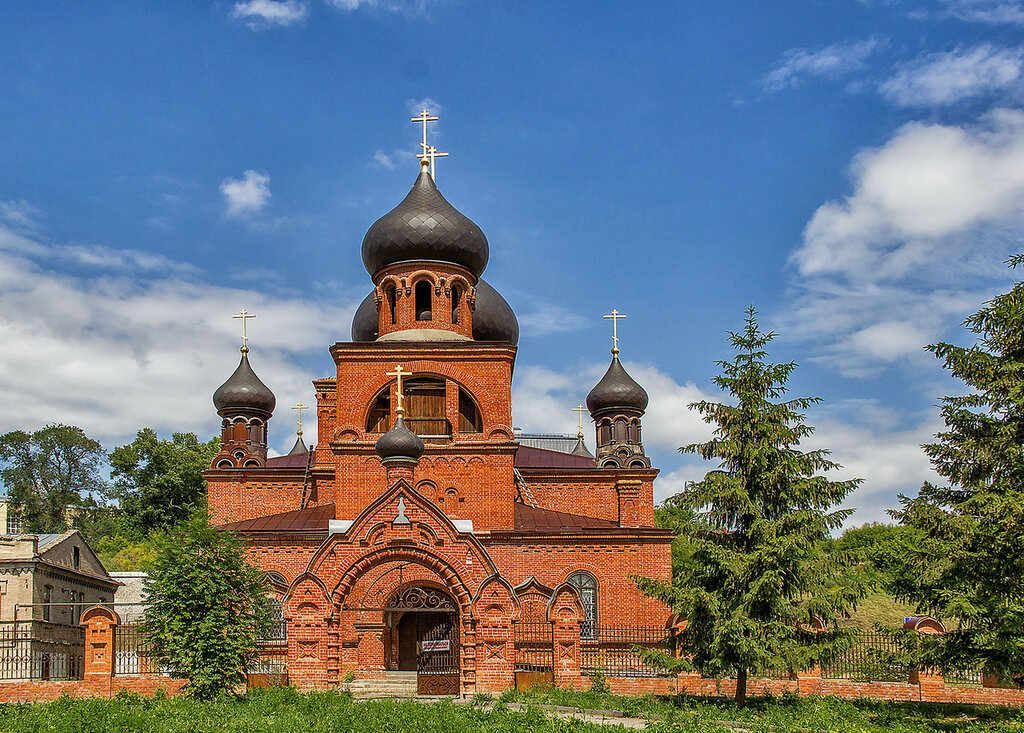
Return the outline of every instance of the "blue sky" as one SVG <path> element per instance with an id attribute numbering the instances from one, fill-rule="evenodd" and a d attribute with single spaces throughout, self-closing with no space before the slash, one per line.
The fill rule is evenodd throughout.
<path id="1" fill-rule="evenodd" d="M 625 364 L 651 394 L 644 441 L 661 473 L 656 492 L 661 499 L 710 467 L 674 450 L 708 435 L 687 402 L 719 396 L 711 380 L 748 303 L 755 303 L 765 327 L 779 331 L 772 357 L 799 361 L 792 392 L 825 398 L 808 416 L 818 430 L 808 447 L 829 447 L 847 475 L 866 479 L 851 501 L 855 522 L 883 519 L 898 492 L 912 492 L 931 474 L 920 447 L 938 428 L 937 398 L 957 389 L 922 346 L 939 339 L 969 343 L 958 323 L 1012 281 L 1002 262 L 1019 248 L 1024 189 L 1024 4 L 1007 0 L 645 3 L 456 2 L 452 0 L 252 0 L 245 2 L 4 3 L 0 12 L 0 431 L 56 421 L 77 424 L 112 448 L 143 426 L 213 435 L 218 424 L 209 398 L 237 361 L 237 312 L 242 306 L 259 315 L 250 326 L 253 365 L 279 398 L 271 435 L 276 451 L 291 447 L 294 423 L 287 405 L 314 400 L 308 380 L 332 373 L 328 344 L 348 338 L 351 313 L 370 287 L 358 250 L 367 227 L 404 197 L 417 172 L 418 129 L 408 118 L 425 104 L 440 115 L 430 140 L 452 156 L 438 162 L 437 183 L 448 199 L 483 228 L 492 246 L 486 277 L 508 298 L 523 325 L 514 388 L 516 424 L 528 431 L 575 431 L 575 407 L 607 365 L 610 332 L 600 316 L 615 307 L 629 316 L 619 327 Z"/>

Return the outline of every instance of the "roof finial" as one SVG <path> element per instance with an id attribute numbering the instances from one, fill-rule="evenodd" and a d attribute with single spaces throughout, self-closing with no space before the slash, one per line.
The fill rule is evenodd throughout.
<path id="1" fill-rule="evenodd" d="M 411 376 L 412 372 L 404 371 L 401 365 L 397 365 L 395 371 L 387 373 L 385 376 L 396 377 L 396 389 L 395 393 L 396 399 L 396 404 L 395 413 L 396 419 L 403 416 L 404 412 L 404 408 L 402 403 L 404 395 L 402 389 L 402 376 Z"/>
<path id="2" fill-rule="evenodd" d="M 423 109 L 419 116 L 410 118 L 412 122 L 422 124 L 422 140 L 420 144 L 423 151 L 417 154 L 422 167 L 429 165 L 429 172 L 432 180 L 436 181 L 435 166 L 435 157 L 448 157 L 450 153 L 444 152 L 437 152 L 436 147 L 428 144 L 427 135 L 427 123 L 431 121 L 438 121 L 439 117 L 431 115 L 427 109 Z"/>
<path id="3" fill-rule="evenodd" d="M 257 315 L 249 313 L 243 307 L 239 314 L 232 315 L 232 318 L 237 319 L 241 319 L 242 325 L 242 329 L 241 333 L 242 343 L 241 351 L 243 354 L 248 353 L 247 340 L 246 319 L 255 318 Z"/>
<path id="4" fill-rule="evenodd" d="M 427 123 L 431 121 L 438 121 L 438 116 L 431 116 L 427 109 L 423 109 L 419 116 L 410 118 L 413 123 L 422 123 L 422 138 L 421 147 L 425 149 L 428 147 L 427 142 Z M 419 157 L 423 158 L 422 153 Z"/>
<path id="5" fill-rule="evenodd" d="M 300 402 L 296 405 L 290 408 L 298 411 L 298 418 L 297 423 L 298 427 L 297 431 L 297 435 L 301 437 L 303 435 L 302 426 L 302 410 L 310 408 Z"/>
<path id="6" fill-rule="evenodd" d="M 431 177 L 436 183 L 435 166 L 435 157 L 449 157 L 449 152 L 437 152 L 436 146 L 425 146 L 421 164 L 422 166 L 429 158 L 430 172 Z"/>
<path id="7" fill-rule="evenodd" d="M 603 319 L 611 319 L 613 323 L 613 346 L 611 353 L 616 357 L 619 353 L 617 331 L 617 320 L 626 318 L 627 316 L 619 313 L 616 309 L 612 309 L 611 314 L 607 315 L 603 315 Z"/>
<path id="8" fill-rule="evenodd" d="M 572 412 L 573 411 L 578 413 L 578 439 L 582 440 L 584 436 L 582 421 L 582 416 L 586 409 L 582 404 L 578 404 L 577 408 L 572 408 Z"/>

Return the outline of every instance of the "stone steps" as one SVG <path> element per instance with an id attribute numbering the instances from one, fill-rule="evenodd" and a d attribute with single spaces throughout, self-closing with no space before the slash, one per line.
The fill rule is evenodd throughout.
<path id="1" fill-rule="evenodd" d="M 358 679 L 348 684 L 347 688 L 354 697 L 366 698 L 377 697 L 417 697 L 417 675 L 416 671 L 408 672 L 387 671 L 384 678 L 375 679 L 367 678 Z"/>

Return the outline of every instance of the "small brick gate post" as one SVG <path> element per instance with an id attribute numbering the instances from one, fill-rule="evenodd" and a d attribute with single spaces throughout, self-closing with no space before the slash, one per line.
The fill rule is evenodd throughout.
<path id="1" fill-rule="evenodd" d="M 919 685 L 921 700 L 941 700 L 945 684 L 944 678 L 940 670 L 929 668 L 911 669 L 909 683 Z M 909 617 L 904 620 L 904 629 L 916 631 L 919 635 L 942 635 L 946 634 L 946 629 L 942 623 L 936 619 L 925 616 L 919 617 Z"/>
<path id="2" fill-rule="evenodd" d="M 114 672 L 115 644 L 115 629 L 120 623 L 119 617 L 113 610 L 100 606 L 93 606 L 82 613 L 81 622 L 84 628 L 85 664 L 83 678 L 85 682 L 97 686 L 99 692 L 106 697 L 110 696 Z"/>

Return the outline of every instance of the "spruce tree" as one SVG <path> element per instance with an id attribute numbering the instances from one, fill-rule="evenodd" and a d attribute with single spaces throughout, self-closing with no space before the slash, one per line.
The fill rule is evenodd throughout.
<path id="1" fill-rule="evenodd" d="M 852 569 L 850 554 L 830 551 L 829 532 L 840 526 L 851 510 L 834 509 L 861 480 L 832 481 L 819 473 L 838 468 L 826 450 L 799 451 L 799 443 L 814 431 L 805 421 L 803 412 L 820 398 L 786 398 L 786 386 L 796 363 L 771 364 L 766 349 L 776 334 L 761 332 L 753 305 L 747 311 L 744 331 L 728 333 L 736 354 L 732 360 L 717 362 L 723 372 L 713 381 L 732 397 L 729 403 L 703 401 L 692 405 L 714 429 L 712 440 L 679 448 L 720 464 L 671 500 L 673 506 L 693 510 L 694 520 L 680 527 L 691 550 L 675 554 L 684 561 L 674 570 L 672 582 L 638 578 L 642 590 L 663 601 L 687 619 L 687 625 L 674 641 L 682 646 L 680 659 L 652 652 L 647 660 L 673 670 L 694 667 L 706 677 L 737 675 L 736 702 L 744 705 L 748 676 L 781 669 L 802 670 L 834 655 L 849 645 L 849 634 L 836 623 L 865 591 Z"/>
<path id="2" fill-rule="evenodd" d="M 915 498 L 900 497 L 903 508 L 893 513 L 902 524 L 917 531 L 920 541 L 912 548 L 903 571 L 896 576 L 896 594 L 918 605 L 918 611 L 942 619 L 950 628 L 948 635 L 922 640 L 925 662 L 950 669 L 978 669 L 1007 683 L 1024 673 L 1024 284 L 1017 282 L 1009 292 L 996 296 L 962 323 L 978 340 L 968 348 L 940 342 L 927 347 L 955 377 L 967 384 L 968 394 L 943 397 L 940 411 L 946 427 L 925 449 L 936 471 L 950 482 L 947 487 L 925 483 Z M 1024 262 L 1024 256 L 1015 256 L 1007 262 L 1012 268 Z"/>

